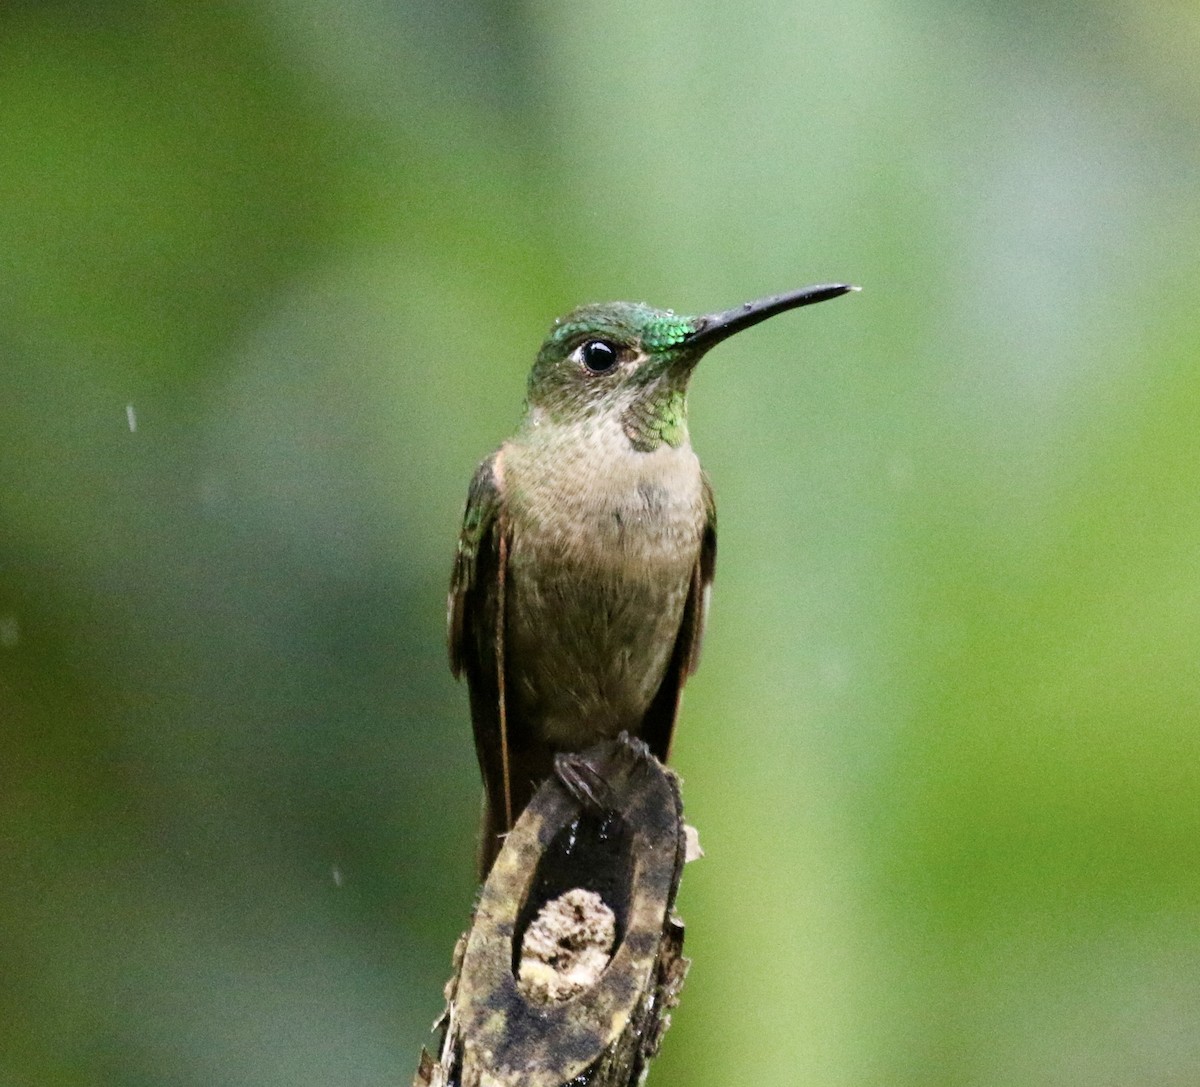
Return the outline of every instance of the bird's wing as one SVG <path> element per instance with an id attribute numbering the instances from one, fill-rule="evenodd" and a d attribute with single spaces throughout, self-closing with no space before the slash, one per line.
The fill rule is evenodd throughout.
<path id="1" fill-rule="evenodd" d="M 503 474 L 503 449 L 481 464 L 471 481 L 449 589 L 447 613 L 450 666 L 455 676 L 467 676 L 475 744 L 486 791 L 485 825 L 499 832 L 510 828 L 513 818 L 504 685 L 504 639 L 503 620 L 508 541 L 506 525 Z M 486 839 L 482 848 L 490 848 Z"/>
<path id="2" fill-rule="evenodd" d="M 488 552 L 496 548 L 495 531 L 503 503 L 502 489 L 496 474 L 498 451 L 479 465 L 470 484 L 452 571 L 447 603 L 447 633 L 450 667 L 456 678 L 461 678 L 472 652 L 473 634 L 476 625 L 473 621 L 472 605 L 482 580 L 480 566 L 487 566 Z"/>
<path id="3" fill-rule="evenodd" d="M 702 477 L 706 518 L 697 559 L 692 571 L 691 583 L 674 649 L 661 685 L 644 717 L 640 736 L 659 759 L 665 761 L 668 757 L 682 690 L 687 678 L 698 668 L 715 568 L 717 541 L 717 529 L 715 503 L 708 478 Z"/>

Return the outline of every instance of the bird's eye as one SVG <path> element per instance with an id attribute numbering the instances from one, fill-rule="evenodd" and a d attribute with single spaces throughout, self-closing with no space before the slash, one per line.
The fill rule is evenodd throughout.
<path id="1" fill-rule="evenodd" d="M 597 374 L 610 371 L 618 364 L 619 356 L 616 346 L 606 341 L 597 339 L 585 341 L 579 348 L 580 359 L 589 371 Z"/>

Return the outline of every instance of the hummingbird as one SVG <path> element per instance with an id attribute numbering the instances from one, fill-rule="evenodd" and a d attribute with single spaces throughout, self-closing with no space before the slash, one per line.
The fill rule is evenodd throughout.
<path id="1" fill-rule="evenodd" d="M 688 383 L 700 358 L 721 341 L 778 313 L 834 298 L 857 289 L 845 283 L 807 287 L 704 316 L 683 316 L 640 303 L 617 302 L 582 306 L 554 323 L 529 374 L 523 422 L 517 434 L 479 465 L 470 484 L 447 600 L 450 670 L 467 681 L 475 744 L 485 789 L 479 860 L 481 878 L 488 873 L 505 835 L 545 777 L 562 769 L 562 758 L 626 731 L 664 762 L 668 759 L 683 686 L 698 664 L 716 561 L 717 523 L 712 489 L 690 444 L 687 416 Z"/>

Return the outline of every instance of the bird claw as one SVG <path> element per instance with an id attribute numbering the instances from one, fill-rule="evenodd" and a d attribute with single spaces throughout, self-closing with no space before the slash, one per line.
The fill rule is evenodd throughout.
<path id="1" fill-rule="evenodd" d="M 644 760 L 651 757 L 649 746 L 643 740 L 636 736 L 631 735 L 628 731 L 622 731 L 618 737 L 618 741 L 626 746 L 636 758 Z"/>
<path id="2" fill-rule="evenodd" d="M 600 814 L 611 811 L 614 805 L 612 789 L 593 766 L 581 755 L 570 753 L 557 753 L 554 758 L 554 773 L 570 795 L 584 808 Z"/>

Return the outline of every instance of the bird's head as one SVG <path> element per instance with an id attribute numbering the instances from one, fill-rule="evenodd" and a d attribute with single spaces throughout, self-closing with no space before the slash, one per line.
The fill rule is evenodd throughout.
<path id="1" fill-rule="evenodd" d="M 605 421 L 617 422 L 634 449 L 648 453 L 666 444 L 677 448 L 687 442 L 686 390 L 690 376 L 699 360 L 718 342 L 780 312 L 836 297 L 857 288 L 841 284 L 813 287 L 752 302 L 724 312 L 691 317 L 637 303 L 621 302 L 584 305 L 556 322 L 542 346 L 529 377 L 527 392 L 527 425 L 535 427 L 548 423 L 560 427 L 595 425 Z"/>

